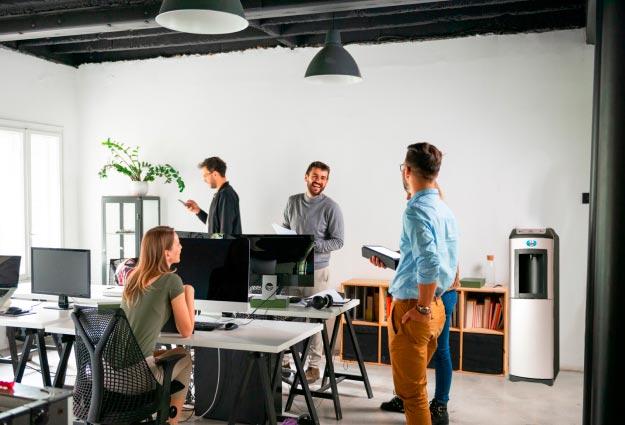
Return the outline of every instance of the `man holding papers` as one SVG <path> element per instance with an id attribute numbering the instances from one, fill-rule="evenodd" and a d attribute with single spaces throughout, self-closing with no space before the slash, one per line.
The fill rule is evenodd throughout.
<path id="1" fill-rule="evenodd" d="M 342 213 L 337 203 L 322 193 L 328 183 L 330 171 L 330 167 L 322 162 L 317 161 L 310 164 L 304 176 L 307 188 L 306 192 L 294 195 L 289 198 L 284 211 L 283 228 L 294 230 L 298 234 L 311 234 L 315 236 L 315 241 L 314 288 L 305 288 L 304 296 L 310 296 L 320 291 L 334 288 L 329 279 L 329 264 L 331 252 L 340 249 L 344 242 L 344 226 Z M 320 378 L 319 366 L 322 355 L 322 344 L 321 335 L 317 334 L 311 338 L 309 364 L 306 374 L 307 382 L 314 382 Z M 327 326 L 331 331 L 333 324 L 328 320 Z"/>
<path id="2" fill-rule="evenodd" d="M 445 307 L 441 297 L 452 285 L 457 275 L 458 259 L 457 223 L 453 213 L 441 199 L 436 179 L 440 170 L 442 154 L 436 147 L 427 143 L 418 143 L 409 146 L 404 162 L 400 167 L 404 184 L 410 196 L 403 218 L 403 228 L 400 240 L 400 261 L 388 291 L 393 300 L 389 318 L 389 346 L 395 391 L 402 402 L 408 425 L 430 425 L 435 421 L 437 425 L 447 425 L 446 399 L 442 404 L 435 399 L 428 407 L 427 380 L 427 365 L 437 349 L 437 339 L 443 330 L 446 319 Z M 379 268 L 385 265 L 374 255 L 370 261 Z"/>

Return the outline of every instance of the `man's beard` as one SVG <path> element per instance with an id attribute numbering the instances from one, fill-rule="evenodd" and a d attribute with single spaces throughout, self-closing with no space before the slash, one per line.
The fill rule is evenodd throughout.
<path id="1" fill-rule="evenodd" d="M 311 195 L 317 196 L 321 194 L 325 188 L 324 186 L 313 187 L 313 183 L 307 185 L 308 191 Z M 318 190 L 318 193 L 316 193 L 316 190 Z"/>

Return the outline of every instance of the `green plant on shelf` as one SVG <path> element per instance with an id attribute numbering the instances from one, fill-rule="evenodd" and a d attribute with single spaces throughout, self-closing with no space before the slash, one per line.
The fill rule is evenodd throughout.
<path id="1" fill-rule="evenodd" d="M 100 178 L 104 178 L 108 177 L 108 171 L 111 169 L 129 177 L 133 181 L 138 181 L 151 182 L 158 178 L 163 178 L 166 183 L 176 182 L 179 192 L 183 192 L 185 188 L 185 184 L 178 171 L 169 164 L 154 164 L 144 161 L 140 161 L 138 157 L 139 151 L 139 146 L 128 146 L 123 143 L 112 141 L 109 137 L 101 144 L 110 151 L 111 157 L 108 163 L 104 165 L 98 174 Z"/>

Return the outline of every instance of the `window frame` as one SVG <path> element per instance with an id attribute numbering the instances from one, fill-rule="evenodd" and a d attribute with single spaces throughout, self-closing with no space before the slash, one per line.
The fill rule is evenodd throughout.
<path id="1" fill-rule="evenodd" d="M 19 277 L 20 282 L 30 280 L 31 261 L 30 254 L 32 243 L 32 196 L 31 173 L 31 140 L 33 134 L 58 137 L 59 142 L 58 146 L 59 162 L 59 198 L 60 211 L 59 234 L 61 247 L 65 247 L 64 216 L 64 173 L 63 150 L 63 128 L 59 126 L 32 122 L 11 120 L 0 118 L 0 130 L 14 131 L 21 132 L 23 137 L 23 158 L 24 208 L 25 214 L 24 227 L 23 231 L 25 236 L 25 254 L 23 260 L 26 272 Z"/>

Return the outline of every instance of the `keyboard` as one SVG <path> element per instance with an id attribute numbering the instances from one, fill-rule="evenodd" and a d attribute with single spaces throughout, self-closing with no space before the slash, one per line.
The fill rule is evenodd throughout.
<path id="1" fill-rule="evenodd" d="M 195 322 L 194 326 L 194 330 L 197 331 L 212 331 L 216 329 L 219 329 L 223 327 L 223 323 L 211 322 Z"/>

